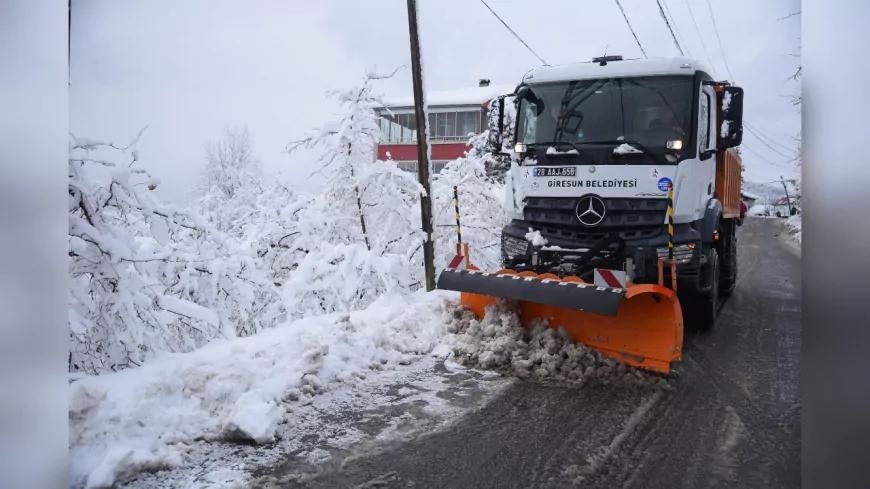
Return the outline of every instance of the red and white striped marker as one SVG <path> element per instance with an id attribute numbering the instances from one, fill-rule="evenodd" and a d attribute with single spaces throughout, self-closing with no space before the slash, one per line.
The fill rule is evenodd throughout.
<path id="1" fill-rule="evenodd" d="M 627 274 L 625 271 L 618 270 L 598 269 L 594 269 L 594 285 L 601 287 L 626 288 Z"/>
<path id="2" fill-rule="evenodd" d="M 459 269 L 467 269 L 467 260 L 465 256 L 457 254 L 451 261 L 448 265 L 448 268 Z"/>

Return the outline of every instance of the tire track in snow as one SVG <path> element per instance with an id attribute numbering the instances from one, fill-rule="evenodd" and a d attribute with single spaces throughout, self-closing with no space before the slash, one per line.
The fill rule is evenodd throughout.
<path id="1" fill-rule="evenodd" d="M 723 479 L 729 482 L 734 482 L 736 478 L 736 472 L 734 468 L 736 460 L 735 455 L 735 449 L 742 439 L 748 435 L 747 429 L 740 417 L 730 405 L 725 407 L 726 414 L 720 432 L 720 441 L 714 458 L 713 473 L 719 476 Z M 715 485 L 718 481 L 712 478 L 708 480 L 711 485 Z"/>
<path id="2" fill-rule="evenodd" d="M 627 420 L 621 431 L 614 437 L 609 445 L 599 449 L 599 453 L 590 455 L 587 459 L 587 464 L 578 471 L 585 477 L 592 477 L 599 473 L 600 470 L 619 449 L 623 443 L 638 427 L 642 423 L 649 412 L 661 399 L 664 394 L 662 391 L 657 391 L 647 400 L 636 409 Z"/>

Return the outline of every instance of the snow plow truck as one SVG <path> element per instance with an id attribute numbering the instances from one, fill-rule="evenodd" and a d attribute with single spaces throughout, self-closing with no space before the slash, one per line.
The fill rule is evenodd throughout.
<path id="1" fill-rule="evenodd" d="M 543 67 L 527 72 L 513 93 L 500 96 L 491 102 L 491 152 L 510 156 L 512 163 L 506 178 L 505 209 L 510 220 L 501 232 L 502 270 L 481 271 L 472 265 L 467 244 L 458 243 L 456 265 L 440 272 L 437 288 L 461 292 L 461 301 L 479 317 L 500 298 L 517 301 L 523 325 L 542 318 L 553 328 L 565 328 L 575 340 L 625 364 L 667 375 L 682 357 L 684 324 L 706 330 L 715 325 L 720 305 L 737 285 L 737 228 L 740 224 L 741 159 L 736 149 L 742 141 L 743 89 L 715 79 L 697 60 L 682 58 L 626 60 L 619 56 L 606 56 L 583 63 Z M 517 109 L 512 131 L 505 131 L 505 99 Z"/>

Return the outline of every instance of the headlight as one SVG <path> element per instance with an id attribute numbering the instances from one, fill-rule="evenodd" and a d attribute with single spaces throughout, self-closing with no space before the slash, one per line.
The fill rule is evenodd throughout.
<path id="1" fill-rule="evenodd" d="M 693 244 L 675 245 L 673 249 L 673 255 L 675 260 L 680 263 L 685 263 L 691 260 L 695 251 L 695 245 Z M 668 247 L 661 247 L 657 249 L 658 258 L 667 258 L 669 254 Z"/>
<path id="2" fill-rule="evenodd" d="M 529 243 L 525 240 L 503 235 L 502 238 L 502 254 L 506 260 L 510 260 L 517 256 L 525 256 Z"/>

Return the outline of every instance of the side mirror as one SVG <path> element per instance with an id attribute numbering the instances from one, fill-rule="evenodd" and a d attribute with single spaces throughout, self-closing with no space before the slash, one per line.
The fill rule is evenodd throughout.
<path id="1" fill-rule="evenodd" d="M 499 96 L 497 100 L 498 100 L 498 132 L 501 138 L 504 133 L 504 100 L 505 96 Z"/>
<path id="2" fill-rule="evenodd" d="M 735 147 L 740 145 L 742 141 L 743 127 L 742 119 L 743 109 L 743 98 L 744 92 L 742 88 L 734 86 L 726 86 L 722 88 L 722 104 L 721 108 L 722 120 L 719 129 L 719 136 L 717 145 L 720 150 Z"/>
<path id="3" fill-rule="evenodd" d="M 504 94 L 492 100 L 489 106 L 489 111 L 488 126 L 489 136 L 487 142 L 487 151 L 494 154 L 498 154 L 502 153 L 503 138 L 504 130 Z"/>

